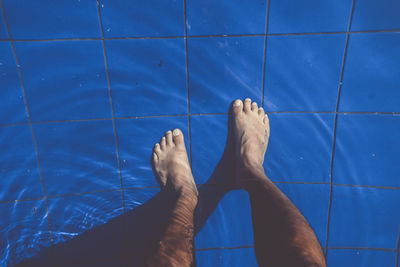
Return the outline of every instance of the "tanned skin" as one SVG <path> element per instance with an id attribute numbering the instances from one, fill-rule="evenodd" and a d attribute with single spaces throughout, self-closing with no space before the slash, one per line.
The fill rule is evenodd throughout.
<path id="1" fill-rule="evenodd" d="M 234 101 L 231 108 L 228 139 L 223 158 L 212 176 L 221 176 L 222 180 L 215 177 L 211 180 L 221 180 L 230 187 L 221 192 L 242 188 L 248 192 L 251 204 L 254 234 L 256 258 L 260 266 L 270 266 L 274 267 L 285 266 L 315 266 L 322 267 L 326 266 L 324 255 L 314 232 L 306 220 L 290 200 L 269 180 L 264 171 L 263 164 L 270 133 L 269 120 L 263 109 L 249 99 L 239 100 Z M 163 191 L 177 201 L 172 211 L 166 229 L 157 249 L 148 262 L 148 266 L 192 266 L 194 262 L 193 246 L 194 230 L 194 213 L 198 200 L 198 194 L 188 160 L 182 133 L 177 128 L 173 132 L 168 131 L 162 139 L 154 147 L 152 158 L 153 171 Z M 215 203 L 209 204 L 206 199 L 201 209 L 203 213 L 211 213 Z M 231 168 L 223 168 L 227 162 L 234 164 Z M 225 169 L 230 173 L 220 173 Z"/>

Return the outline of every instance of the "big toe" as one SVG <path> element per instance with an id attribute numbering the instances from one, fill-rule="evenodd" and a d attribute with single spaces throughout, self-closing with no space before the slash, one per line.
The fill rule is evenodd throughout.
<path id="1" fill-rule="evenodd" d="M 238 115 L 242 113 L 243 111 L 243 104 L 242 100 L 238 99 L 234 101 L 232 105 L 232 110 L 234 115 Z"/>
<path id="2" fill-rule="evenodd" d="M 178 146 L 183 146 L 184 144 L 184 138 L 181 130 L 179 129 L 174 129 L 173 132 L 173 139 L 174 143 Z"/>

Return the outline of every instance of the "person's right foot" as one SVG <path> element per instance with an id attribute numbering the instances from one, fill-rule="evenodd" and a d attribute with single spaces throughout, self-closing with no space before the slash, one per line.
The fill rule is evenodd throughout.
<path id="1" fill-rule="evenodd" d="M 243 101 L 239 100 L 234 101 L 232 109 L 233 117 L 233 127 L 235 147 L 237 181 L 239 185 L 243 186 L 248 178 L 248 174 L 254 171 L 262 170 L 270 132 L 268 116 L 264 112 L 263 108 L 258 108 L 257 103 L 253 102 L 248 98 Z"/>

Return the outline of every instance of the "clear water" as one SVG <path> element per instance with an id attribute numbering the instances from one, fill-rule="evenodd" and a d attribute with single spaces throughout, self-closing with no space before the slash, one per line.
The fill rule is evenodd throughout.
<path id="1" fill-rule="evenodd" d="M 196 217 L 196 256 L 198 266 L 257 266 L 253 249 L 254 244 L 248 196 L 243 190 L 225 191 L 225 180 L 209 179 L 223 152 L 227 134 L 228 108 L 232 99 L 250 97 L 264 107 L 270 116 L 271 136 L 264 166 L 267 174 L 296 205 L 309 221 L 326 253 L 329 266 L 398 266 L 399 250 L 400 216 L 397 211 L 400 198 L 398 152 L 400 148 L 400 52 L 399 2 L 394 0 L 374 1 L 350 0 L 334 1 L 233 1 L 228 4 L 221 0 L 112 1 L 66 0 L 54 2 L 46 0 L 28 2 L 20 0 L 2 0 L 1 4 L 0 31 L 0 266 L 11 266 L 35 256 L 33 264 L 52 266 L 54 259 L 67 261 L 79 255 L 80 265 L 113 266 L 127 254 L 137 258 L 156 233 L 154 225 L 163 220 L 162 198 L 148 162 L 152 147 L 167 129 L 180 128 L 184 133 L 195 179 L 201 191 L 200 210 Z"/>

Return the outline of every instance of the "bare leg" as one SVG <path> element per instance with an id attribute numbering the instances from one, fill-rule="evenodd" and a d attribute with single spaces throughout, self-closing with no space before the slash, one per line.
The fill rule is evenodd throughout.
<path id="1" fill-rule="evenodd" d="M 258 108 L 257 104 L 248 99 L 243 102 L 237 99 L 233 104 L 233 128 L 235 139 L 235 145 L 237 176 L 237 182 L 249 193 L 252 210 L 256 256 L 260 266 L 326 266 L 322 250 L 314 232 L 306 220 L 294 205 L 266 176 L 263 167 L 264 156 L 267 148 L 270 130 L 269 121 L 262 108 Z"/>
<path id="2" fill-rule="evenodd" d="M 164 233 L 154 254 L 147 263 L 148 266 L 192 266 L 194 259 L 193 250 L 194 240 L 193 242 L 194 230 L 193 219 L 194 215 L 194 211 L 197 204 L 197 198 L 198 194 L 189 164 L 182 134 L 180 130 L 176 129 L 173 132 L 169 131 L 162 137 L 161 141 L 154 146 L 154 151 L 152 157 L 152 165 L 154 173 L 163 191 L 176 201 L 172 211 Z"/>

